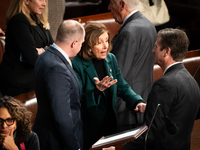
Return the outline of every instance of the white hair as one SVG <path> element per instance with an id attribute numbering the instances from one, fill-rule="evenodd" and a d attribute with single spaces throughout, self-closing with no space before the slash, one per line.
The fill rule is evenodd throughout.
<path id="1" fill-rule="evenodd" d="M 139 0 L 113 0 L 118 3 L 121 1 L 124 1 L 127 5 L 128 8 L 131 12 L 131 10 L 136 9 L 139 4 Z"/>

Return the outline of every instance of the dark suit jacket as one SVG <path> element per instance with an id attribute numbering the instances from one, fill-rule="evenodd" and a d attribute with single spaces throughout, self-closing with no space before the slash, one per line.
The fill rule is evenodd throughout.
<path id="1" fill-rule="evenodd" d="M 107 108 L 105 104 L 104 104 L 107 100 L 104 93 L 97 98 L 95 100 L 95 94 L 94 94 L 96 86 L 93 78 L 98 76 L 95 70 L 95 68 L 92 62 L 92 60 L 87 61 L 77 56 L 73 59 L 72 60 L 73 67 L 77 75 L 82 86 L 82 102 L 81 100 L 82 110 L 83 129 L 84 137 L 84 144 L 86 144 L 90 143 L 90 146 L 104 135 L 97 135 L 98 132 L 102 126 L 103 121 L 105 117 L 106 110 Z M 116 78 L 118 82 L 110 87 L 110 91 L 112 96 L 112 109 L 114 110 L 115 116 L 112 117 L 117 117 L 117 96 L 121 97 L 126 101 L 126 105 L 130 110 L 128 111 L 133 110 L 133 109 L 138 101 L 138 100 L 142 100 L 142 98 L 134 92 L 131 88 L 123 78 L 119 69 L 118 66 L 116 58 L 113 54 L 109 53 L 105 60 L 104 61 L 105 69 L 108 76 L 112 76 L 114 80 Z"/>
<path id="2" fill-rule="evenodd" d="M 47 51 L 40 56 L 37 61 L 35 67 L 34 71 L 35 73 L 36 93 L 38 104 L 38 109 L 36 118 L 33 129 L 38 135 L 39 137 L 41 148 L 43 150 L 75 150 L 82 149 L 82 125 L 80 109 L 81 108 L 80 101 L 80 88 L 79 81 L 75 73 L 70 65 L 64 56 L 57 50 L 54 47 L 50 46 Z"/>
<path id="3" fill-rule="evenodd" d="M 28 91 L 34 88 L 34 82 L 33 69 L 36 61 L 38 57 L 38 53 L 36 48 L 43 48 L 53 43 L 53 40 L 49 31 L 38 25 L 34 26 L 31 25 L 23 13 L 19 13 L 11 18 L 8 24 L 6 32 L 6 40 L 5 51 L 2 62 L 0 68 L 0 73 L 1 71 L 0 77 L 1 81 L 0 81 L 2 93 L 8 95 L 14 96 Z"/>
<path id="4" fill-rule="evenodd" d="M 163 113 L 159 110 L 156 115 L 155 119 L 151 127 L 148 135 L 147 144 L 147 150 L 190 150 L 190 142 L 191 134 L 196 115 L 198 110 L 200 106 L 200 92 L 199 87 L 195 80 L 185 68 L 182 64 L 176 64 L 168 69 L 164 76 L 159 79 L 154 83 L 151 91 L 148 98 L 146 111 L 145 112 L 146 125 L 149 126 L 154 113 L 158 104 L 162 104 L 161 105 L 169 119 L 174 122 L 177 126 L 177 132 L 175 135 L 171 135 L 167 130 Z M 130 144 L 132 147 L 127 148 L 126 150 L 133 149 L 137 150 L 139 149 L 144 150 L 144 134 L 135 141 L 135 143 Z"/>
<path id="5" fill-rule="evenodd" d="M 141 96 L 146 101 L 152 85 L 153 83 L 153 67 L 154 63 L 152 51 L 154 44 L 156 40 L 156 34 L 157 36 L 156 30 L 153 24 L 147 19 L 138 11 L 128 18 L 119 30 L 112 40 L 113 48 L 112 52 L 116 57 L 118 61 L 119 67 L 121 71 L 124 78 L 135 92 Z M 134 118 L 126 108 L 124 103 L 121 99 L 118 104 L 119 109 L 118 114 L 119 121 L 119 125 L 134 124 L 135 122 Z"/>

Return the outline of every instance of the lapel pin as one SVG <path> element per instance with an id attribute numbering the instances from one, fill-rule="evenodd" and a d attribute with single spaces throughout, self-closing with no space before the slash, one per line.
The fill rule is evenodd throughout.
<path id="1" fill-rule="evenodd" d="M 112 69 L 110 69 L 110 72 L 112 72 Z"/>

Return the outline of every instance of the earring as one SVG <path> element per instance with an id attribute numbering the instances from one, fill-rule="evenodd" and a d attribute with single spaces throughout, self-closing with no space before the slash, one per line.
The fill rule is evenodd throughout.
<path id="1" fill-rule="evenodd" d="M 91 51 L 93 50 L 89 49 L 90 52 L 93 52 Z"/>

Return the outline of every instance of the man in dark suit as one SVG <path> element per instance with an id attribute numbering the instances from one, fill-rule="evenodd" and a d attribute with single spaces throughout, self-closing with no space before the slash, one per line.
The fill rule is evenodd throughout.
<path id="1" fill-rule="evenodd" d="M 70 59 L 76 56 L 76 55 L 80 50 L 81 46 L 84 41 L 85 32 L 83 26 L 76 21 L 68 20 L 62 23 L 59 27 L 55 43 L 49 47 L 45 53 L 40 56 L 36 63 L 35 69 L 36 87 L 36 93 L 38 104 L 38 109 L 36 118 L 33 129 L 39 136 L 40 144 L 42 150 L 75 150 L 82 149 L 82 124 L 80 110 L 80 88 L 79 81 L 75 73 L 72 68 Z"/>
<path id="2" fill-rule="evenodd" d="M 200 106 L 200 92 L 198 84 L 195 80 L 186 69 L 183 64 L 182 61 L 187 53 L 188 49 L 189 41 L 186 33 L 178 29 L 172 29 L 166 28 L 158 32 L 157 40 L 154 47 L 153 52 L 155 56 L 155 63 L 159 65 L 163 69 L 164 75 L 154 83 L 151 91 L 149 95 L 147 103 L 147 107 L 145 111 L 145 116 L 146 124 L 149 128 L 149 132 L 148 137 L 146 143 L 146 149 L 151 150 L 190 150 L 190 144 L 191 134 L 196 116 Z M 131 149 L 138 150 L 144 150 L 144 139 L 146 135 L 144 134 L 136 140 L 125 145 L 124 148 L 127 150 Z M 169 119 L 175 123 L 176 125 L 166 126 L 170 124 L 165 122 L 165 118 L 163 114 L 163 110 Z M 150 125 L 155 113 L 155 118 L 150 128 Z M 157 107 L 158 109 L 157 113 L 156 111 Z"/>
<path id="3" fill-rule="evenodd" d="M 135 92 L 141 96 L 146 101 L 152 85 L 153 83 L 153 67 L 154 63 L 153 58 L 152 49 L 156 40 L 156 35 L 157 33 L 154 25 L 137 10 L 137 5 L 138 7 L 139 0 L 111 0 L 107 10 L 110 10 L 116 22 L 122 25 L 118 32 L 114 37 L 112 41 L 113 47 L 112 53 L 115 55 L 118 61 L 119 67 L 121 71 L 124 78 Z M 120 99 L 118 103 L 118 125 L 120 131 L 126 130 L 132 128 L 136 125 L 137 121 L 135 120 L 135 116 L 127 109 L 124 102 Z"/>

